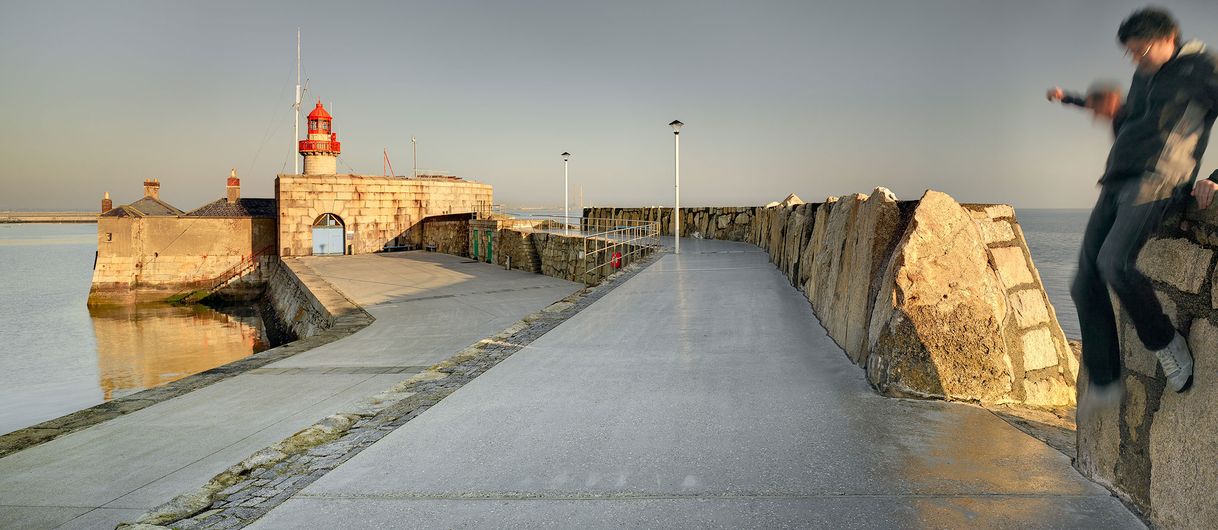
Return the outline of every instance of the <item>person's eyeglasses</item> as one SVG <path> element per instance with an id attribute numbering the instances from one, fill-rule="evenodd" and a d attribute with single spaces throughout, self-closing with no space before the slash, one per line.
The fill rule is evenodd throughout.
<path id="1" fill-rule="evenodd" d="M 1147 56 L 1153 44 L 1148 44 L 1142 53 L 1136 55 L 1139 60 Z M 1135 55 L 1135 51 L 1127 48 L 1124 53 L 1125 57 L 1133 58 Z"/>

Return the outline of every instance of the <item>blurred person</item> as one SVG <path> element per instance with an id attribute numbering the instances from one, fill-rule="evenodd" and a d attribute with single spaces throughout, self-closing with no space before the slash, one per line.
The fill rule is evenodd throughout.
<path id="1" fill-rule="evenodd" d="M 1119 90 L 1103 86 L 1095 87 L 1083 98 L 1054 87 L 1047 92 L 1048 100 L 1085 107 L 1098 119 L 1111 120 L 1115 137 L 1100 184 L 1100 195 L 1085 228 L 1077 273 L 1071 291 L 1078 313 L 1082 335 L 1082 360 L 1089 377 L 1087 406 L 1099 409 L 1119 404 L 1124 394 L 1116 319 L 1109 293 L 1110 287 L 1129 315 L 1141 343 L 1155 355 L 1166 376 L 1168 388 L 1180 393 L 1192 386 L 1193 360 L 1188 343 L 1166 316 L 1149 279 L 1135 267 L 1138 252 L 1155 229 L 1159 227 L 1167 210 L 1187 197 L 1187 190 L 1196 178 L 1218 109 L 1218 62 L 1200 41 L 1182 42 L 1177 22 L 1165 9 L 1150 7 L 1136 11 L 1121 23 L 1116 37 L 1136 68 L 1125 102 L 1121 103 Z M 1202 208 L 1208 208 L 1218 187 L 1218 170 L 1193 186 L 1192 193 Z"/>

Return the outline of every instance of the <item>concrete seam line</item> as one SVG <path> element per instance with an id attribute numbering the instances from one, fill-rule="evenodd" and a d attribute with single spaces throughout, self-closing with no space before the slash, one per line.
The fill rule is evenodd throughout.
<path id="1" fill-rule="evenodd" d="M 328 472 L 427 410 L 458 389 L 576 314 L 655 261 L 646 257 L 607 277 L 598 285 L 583 289 L 551 304 L 492 336 L 480 340 L 442 361 L 379 393 L 361 400 L 347 410 L 336 413 L 272 445 L 259 450 L 212 478 L 200 488 L 181 494 L 141 515 L 134 523 L 120 523 L 117 528 L 128 530 L 169 526 L 186 529 L 218 526 L 234 528 L 249 524 Z"/>

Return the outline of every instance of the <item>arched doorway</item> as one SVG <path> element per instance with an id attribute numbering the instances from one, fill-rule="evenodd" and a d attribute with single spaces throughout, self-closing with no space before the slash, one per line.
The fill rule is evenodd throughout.
<path id="1" fill-rule="evenodd" d="M 344 255 L 345 243 L 345 229 L 341 218 L 331 213 L 325 213 L 317 218 L 312 225 L 312 255 Z"/>

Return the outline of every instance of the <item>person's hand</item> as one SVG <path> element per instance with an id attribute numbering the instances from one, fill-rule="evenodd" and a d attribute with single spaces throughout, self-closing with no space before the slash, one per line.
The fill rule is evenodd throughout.
<path id="1" fill-rule="evenodd" d="M 1064 91 L 1059 87 L 1055 86 L 1047 91 L 1046 97 L 1050 102 L 1054 102 L 1061 101 L 1064 97 Z"/>
<path id="2" fill-rule="evenodd" d="M 1218 183 L 1207 179 L 1201 179 L 1196 182 L 1192 191 L 1191 195 L 1196 198 L 1198 205 L 1201 209 L 1205 209 L 1209 207 L 1213 200 L 1216 192 L 1218 192 Z"/>
<path id="3" fill-rule="evenodd" d="M 1120 94 L 1115 92 L 1098 92 L 1089 94 L 1086 100 L 1085 107 L 1092 112 L 1096 119 L 1112 120 L 1119 111 L 1122 105 Z"/>

